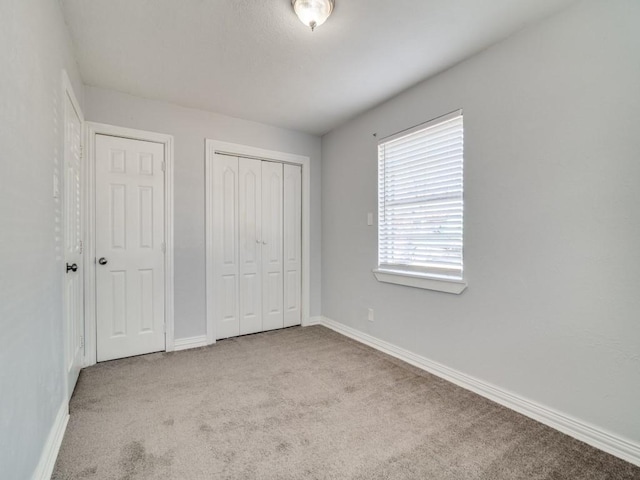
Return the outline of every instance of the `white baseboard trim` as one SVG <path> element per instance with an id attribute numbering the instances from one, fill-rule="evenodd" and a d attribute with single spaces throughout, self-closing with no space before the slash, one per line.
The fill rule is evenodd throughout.
<path id="1" fill-rule="evenodd" d="M 57 414 L 41 454 L 40 459 L 32 477 L 33 480 L 50 480 L 64 435 L 69 420 L 68 405 L 64 400 Z"/>
<path id="2" fill-rule="evenodd" d="M 184 350 L 206 346 L 208 345 L 207 336 L 205 335 L 199 335 L 201 336 L 190 337 L 179 339 L 174 340 L 174 351 L 179 351 Z"/>
<path id="3" fill-rule="evenodd" d="M 468 390 L 472 391 L 482 396 L 597 448 L 636 465 L 640 467 L 640 445 L 545 406 L 532 401 L 473 377 L 467 375 L 421 356 L 325 317 L 320 317 L 319 323 L 337 332 L 426 371 Z"/>
<path id="4" fill-rule="evenodd" d="M 304 327 L 309 326 L 321 324 L 323 323 L 323 318 L 325 317 L 319 316 L 315 316 L 313 317 L 309 317 L 306 321 L 302 322 L 302 326 Z"/>

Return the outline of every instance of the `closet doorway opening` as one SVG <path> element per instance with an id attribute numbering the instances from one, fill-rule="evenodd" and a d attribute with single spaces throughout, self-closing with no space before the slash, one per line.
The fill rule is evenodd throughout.
<path id="1" fill-rule="evenodd" d="M 209 344 L 221 339 L 308 323 L 309 315 L 309 209 L 310 159 L 303 156 L 211 140 L 206 140 L 206 262 L 207 340 Z"/>

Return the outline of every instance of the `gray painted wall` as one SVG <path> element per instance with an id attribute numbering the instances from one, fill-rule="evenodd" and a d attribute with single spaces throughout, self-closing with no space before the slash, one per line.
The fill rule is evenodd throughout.
<path id="1" fill-rule="evenodd" d="M 55 418 L 65 398 L 63 356 L 62 289 L 63 262 L 60 224 L 61 204 L 53 198 L 53 171 L 60 172 L 63 150 L 62 68 L 67 69 L 78 98 L 82 102 L 82 87 L 72 54 L 71 45 L 57 0 L 2 0 L 0 7 L 0 169 L 0 325 L 0 477 L 10 479 L 30 478 L 38 462 Z"/>
<path id="2" fill-rule="evenodd" d="M 638 132 L 640 117 L 640 2 L 633 0 L 580 2 L 564 12 L 526 30 L 385 103 L 323 137 L 322 200 L 322 312 L 327 317 L 636 442 L 640 442 L 640 295 L 637 291 L 640 281 L 640 136 Z M 376 264 L 376 227 L 366 227 L 366 213 L 376 211 L 376 139 L 425 121 L 458 108 L 464 108 L 465 134 L 465 265 L 469 288 L 459 296 L 376 282 L 371 272 Z M 367 322 L 367 306 L 375 309 L 375 322 Z"/>
<path id="3" fill-rule="evenodd" d="M 175 197 L 175 339 L 184 338 L 205 334 L 205 196 L 204 164 L 205 138 L 243 144 L 273 150 L 309 156 L 311 160 L 311 282 L 310 312 L 311 316 L 320 315 L 320 310 L 321 196 L 321 141 L 319 137 L 208 112 L 180 107 L 172 104 L 145 99 L 107 90 L 87 86 L 85 90 L 86 120 L 174 135 L 175 145 L 174 175 Z"/>

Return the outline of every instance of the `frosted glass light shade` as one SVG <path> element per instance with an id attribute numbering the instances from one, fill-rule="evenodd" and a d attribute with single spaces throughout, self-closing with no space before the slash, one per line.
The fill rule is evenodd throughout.
<path id="1" fill-rule="evenodd" d="M 318 26 L 323 24 L 331 14 L 334 7 L 334 0 L 292 0 L 292 5 L 296 14 L 302 22 L 313 30 Z"/>

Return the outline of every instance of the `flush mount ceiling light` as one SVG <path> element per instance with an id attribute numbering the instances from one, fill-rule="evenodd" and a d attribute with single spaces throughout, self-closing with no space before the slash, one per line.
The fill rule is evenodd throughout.
<path id="1" fill-rule="evenodd" d="M 318 26 L 323 24 L 331 14 L 335 4 L 334 0 L 291 0 L 293 8 L 302 23 L 310 27 L 312 31 Z"/>

